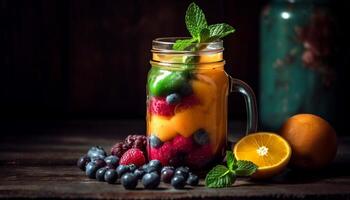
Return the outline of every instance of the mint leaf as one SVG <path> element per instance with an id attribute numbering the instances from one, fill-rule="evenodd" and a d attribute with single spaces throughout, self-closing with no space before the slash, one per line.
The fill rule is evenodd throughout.
<path id="1" fill-rule="evenodd" d="M 232 152 L 233 151 L 226 151 L 226 158 L 227 166 L 231 171 L 237 168 L 236 161 L 237 161 L 234 156 Z"/>
<path id="2" fill-rule="evenodd" d="M 191 39 L 177 40 L 176 41 L 174 45 L 173 44 L 173 49 L 175 50 L 182 51 L 191 46 L 191 44 L 192 46 L 194 41 L 195 43 L 196 39 L 192 38 Z"/>
<path id="3" fill-rule="evenodd" d="M 201 31 L 202 29 L 207 27 L 207 22 L 204 13 L 194 2 L 190 4 L 186 12 L 185 21 L 187 28 L 193 38 L 195 38 L 199 40 Z"/>
<path id="4" fill-rule="evenodd" d="M 205 183 L 207 187 L 214 188 L 218 188 L 231 186 L 232 184 L 235 180 L 235 174 L 229 170 L 229 169 L 222 165 L 218 165 L 212 169 L 207 175 L 205 179 Z"/>
<path id="5" fill-rule="evenodd" d="M 209 25 L 208 28 L 210 31 L 210 41 L 213 41 L 217 39 L 222 38 L 235 31 L 235 29 L 231 26 L 225 23 L 221 23 L 219 24 Z"/>
<path id="6" fill-rule="evenodd" d="M 244 160 L 238 160 L 237 163 L 237 169 L 235 171 L 238 177 L 239 176 L 250 176 L 255 173 L 258 167 L 253 162 Z"/>
<path id="7" fill-rule="evenodd" d="M 203 28 L 200 33 L 200 42 L 206 42 L 210 37 L 210 30 L 207 28 Z"/>

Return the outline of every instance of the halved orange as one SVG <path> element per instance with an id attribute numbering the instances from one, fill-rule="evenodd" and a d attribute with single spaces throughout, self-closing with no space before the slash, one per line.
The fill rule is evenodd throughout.
<path id="1" fill-rule="evenodd" d="M 252 178 L 269 178 L 281 172 L 287 165 L 290 159 L 291 155 L 291 150 L 290 146 L 287 141 L 280 136 L 274 133 L 263 132 L 256 133 L 250 134 L 244 137 L 235 144 L 233 151 L 237 160 L 247 160 L 251 161 L 256 164 L 258 168 L 257 172 L 253 174 Z"/>

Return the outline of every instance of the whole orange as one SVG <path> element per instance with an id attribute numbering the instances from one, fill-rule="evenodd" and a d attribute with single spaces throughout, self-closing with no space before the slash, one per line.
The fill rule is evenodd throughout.
<path id="1" fill-rule="evenodd" d="M 337 139 L 335 130 L 331 126 L 327 121 L 318 116 L 310 114 L 299 114 L 293 116 L 285 121 L 280 131 L 280 135 L 287 140 L 291 147 L 292 151 L 291 162 L 290 161 L 291 166 L 296 168 L 309 170 L 314 169 L 318 169 L 322 168 L 331 163 L 334 158 L 336 154 L 337 148 Z"/>

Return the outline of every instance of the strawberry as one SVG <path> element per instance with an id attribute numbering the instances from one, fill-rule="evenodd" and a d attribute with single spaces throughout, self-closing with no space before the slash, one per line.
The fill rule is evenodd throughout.
<path id="1" fill-rule="evenodd" d="M 176 105 L 171 105 L 166 102 L 166 98 L 162 97 L 152 97 L 150 100 L 149 105 L 149 109 L 150 113 L 163 116 L 170 116 L 174 115 L 174 110 Z"/>
<path id="2" fill-rule="evenodd" d="M 208 163 L 211 161 L 213 155 L 211 145 L 209 144 L 205 145 L 204 145 L 190 152 L 187 157 L 186 162 L 190 168 L 198 169 L 203 167 Z"/>
<path id="3" fill-rule="evenodd" d="M 140 149 L 134 148 L 130 148 L 132 149 L 127 150 L 122 156 L 120 160 L 120 165 L 125 165 L 134 164 L 139 167 L 140 166 L 142 166 L 146 161 L 144 154 Z"/>
<path id="4" fill-rule="evenodd" d="M 192 151 L 193 147 L 193 141 L 192 137 L 189 137 L 187 138 L 181 135 L 177 135 L 173 140 L 172 143 L 173 147 L 177 154 L 178 153 L 188 153 Z"/>
<path id="5" fill-rule="evenodd" d="M 150 148 L 150 159 L 153 160 L 158 160 L 163 164 L 161 165 L 165 166 L 169 164 L 169 160 L 174 156 L 174 150 L 172 145 L 170 142 L 166 142 L 159 148 Z"/>

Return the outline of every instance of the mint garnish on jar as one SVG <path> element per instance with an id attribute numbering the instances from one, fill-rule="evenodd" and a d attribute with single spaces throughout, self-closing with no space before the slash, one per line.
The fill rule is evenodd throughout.
<path id="1" fill-rule="evenodd" d="M 187 9 L 185 19 L 186 26 L 188 30 L 192 37 L 192 38 L 181 40 L 177 40 L 175 44 L 173 45 L 173 49 L 181 51 L 186 50 L 190 50 L 192 51 L 199 50 L 206 47 L 198 44 L 203 43 L 207 43 L 212 42 L 218 39 L 222 38 L 235 31 L 233 27 L 225 23 L 214 24 L 212 25 L 208 25 L 204 12 L 194 3 L 191 3 Z"/>

